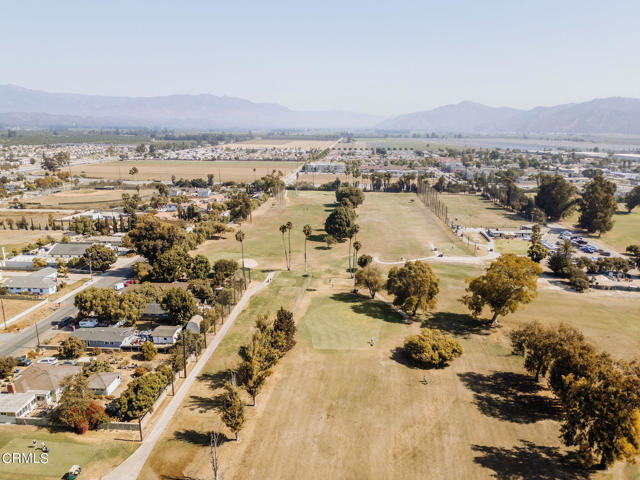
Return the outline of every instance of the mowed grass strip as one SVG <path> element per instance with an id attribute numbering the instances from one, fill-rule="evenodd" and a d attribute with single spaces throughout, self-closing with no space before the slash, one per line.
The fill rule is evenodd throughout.
<path id="1" fill-rule="evenodd" d="M 286 175 L 296 168 L 299 163 L 290 161 L 200 161 L 178 160 L 130 160 L 78 165 L 72 166 L 71 171 L 73 175 L 84 175 L 90 178 L 95 178 L 133 180 L 155 180 L 162 181 L 171 180 L 172 175 L 178 178 L 207 178 L 207 174 L 213 174 L 216 181 L 252 181 L 270 173 L 274 170 L 279 171 Z M 129 171 L 135 166 L 139 172 L 130 176 Z"/>
<path id="2" fill-rule="evenodd" d="M 503 227 L 507 227 L 511 228 L 526 224 L 531 224 L 527 220 L 515 213 L 502 208 L 485 199 L 478 195 L 452 194 L 441 194 L 438 198 L 448 206 L 448 214 L 450 219 L 456 223 L 470 227 L 496 228 Z"/>
<path id="3" fill-rule="evenodd" d="M 44 429 L 37 429 L 30 427 L 4 427 L 0 432 L 0 454 L 17 452 L 28 454 L 33 452 L 35 457 L 39 459 L 41 451 L 41 444 L 43 440 L 49 448 L 48 463 L 2 463 L 0 469 L 0 477 L 4 480 L 22 480 L 26 478 L 31 478 L 41 480 L 59 480 L 75 463 L 83 467 L 82 477 L 91 478 L 99 472 L 109 471 L 136 450 L 140 446 L 138 442 L 113 439 L 114 432 L 90 432 L 83 436 L 79 436 L 72 433 L 51 433 Z M 34 439 L 38 441 L 38 448 L 34 449 L 31 444 Z"/>

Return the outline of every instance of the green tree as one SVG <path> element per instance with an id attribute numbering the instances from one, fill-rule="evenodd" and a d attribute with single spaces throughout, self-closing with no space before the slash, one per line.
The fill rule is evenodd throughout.
<path id="1" fill-rule="evenodd" d="M 363 254 L 358 258 L 357 262 L 358 266 L 359 266 L 364 269 L 365 268 L 373 262 L 373 257 L 369 255 L 365 254 Z"/>
<path id="2" fill-rule="evenodd" d="M 167 385 L 170 379 L 160 371 L 157 371 L 134 379 L 128 384 L 126 389 L 114 403 L 122 420 L 127 421 L 138 418 L 152 408 L 153 405 L 162 391 Z"/>
<path id="3" fill-rule="evenodd" d="M 458 357 L 463 353 L 463 349 L 460 343 L 453 338 L 436 329 L 423 328 L 420 334 L 407 337 L 403 347 L 403 352 L 414 362 L 425 368 L 441 367 L 447 364 L 453 359 Z"/>
<path id="4" fill-rule="evenodd" d="M 102 322 L 115 323 L 121 318 L 120 301 L 120 295 L 112 289 L 108 288 L 89 287 L 76 295 L 74 299 L 74 304 L 78 311 L 78 317 L 88 317 L 93 316 Z"/>
<path id="5" fill-rule="evenodd" d="M 483 275 L 467 281 L 468 285 L 466 289 L 467 294 L 460 299 L 471 311 L 476 318 L 480 315 L 486 304 L 493 313 L 492 324 L 496 324 L 499 315 L 504 315 L 515 312 L 519 306 L 530 303 L 537 295 L 537 279 L 542 270 L 535 262 L 528 258 L 519 257 L 514 254 L 505 254 L 490 264 Z"/>
<path id="6" fill-rule="evenodd" d="M 243 426 L 245 421 L 244 410 L 244 404 L 241 399 L 235 383 L 235 378 L 233 378 L 231 382 L 226 382 L 224 386 L 224 392 L 222 396 L 220 410 L 223 423 L 235 434 L 236 441 L 239 441 L 239 433 Z"/>
<path id="7" fill-rule="evenodd" d="M 60 343 L 58 350 L 58 354 L 59 358 L 66 359 L 72 359 L 79 358 L 85 351 L 87 347 L 86 343 L 79 338 L 73 335 L 68 337 Z"/>
<path id="8" fill-rule="evenodd" d="M 182 248 L 175 248 L 159 254 L 153 264 L 153 276 L 156 280 L 166 282 L 174 282 L 188 276 L 191 270 L 192 264 L 192 259 L 188 253 Z"/>
<path id="9" fill-rule="evenodd" d="M 244 245 L 245 233 L 240 230 L 238 230 L 235 235 L 236 242 L 237 241 L 241 243 L 241 257 L 242 261 L 241 265 L 243 277 L 243 279 L 245 283 L 246 284 L 244 254 Z"/>
<path id="10" fill-rule="evenodd" d="M 561 175 L 556 175 L 552 176 L 543 174 L 540 178 L 540 185 L 535 198 L 535 205 L 544 211 L 545 215 L 554 221 L 564 218 L 570 213 L 576 204 L 575 198 L 576 196 L 576 188 L 571 184 Z"/>
<path id="11" fill-rule="evenodd" d="M 17 365 L 17 361 L 12 357 L 7 356 L 5 357 L 0 357 L 0 378 L 5 378 L 14 371 Z"/>
<path id="12" fill-rule="evenodd" d="M 213 279 L 216 284 L 221 285 L 227 279 L 231 278 L 239 268 L 237 261 L 230 259 L 220 259 L 214 263 L 213 270 Z"/>
<path id="13" fill-rule="evenodd" d="M 325 235 L 324 238 L 324 240 L 327 246 L 327 248 L 330 248 L 337 243 L 337 241 L 335 237 L 331 235 Z"/>
<path id="14" fill-rule="evenodd" d="M 625 199 L 625 205 L 629 214 L 637 205 L 640 205 L 640 185 L 636 185 L 631 191 L 626 194 Z"/>
<path id="15" fill-rule="evenodd" d="M 343 199 L 347 199 L 352 207 L 356 208 L 364 202 L 364 194 L 361 189 L 348 185 L 342 185 L 337 189 L 335 193 L 337 202 L 342 203 Z"/>
<path id="16" fill-rule="evenodd" d="M 292 312 L 280 307 L 276 314 L 276 319 L 273 325 L 273 329 L 276 334 L 282 334 L 283 340 L 281 347 L 282 354 L 290 350 L 296 343 L 295 339 L 296 327 Z"/>
<path id="17" fill-rule="evenodd" d="M 158 352 L 157 349 L 153 343 L 154 342 L 146 341 L 142 344 L 141 350 L 143 358 L 145 361 L 149 361 L 153 360 L 156 356 Z"/>
<path id="18" fill-rule="evenodd" d="M 293 228 L 293 224 L 290 220 L 286 224 L 285 223 L 288 234 L 288 270 L 292 269 L 291 268 L 292 261 L 291 244 L 291 231 Z"/>
<path id="19" fill-rule="evenodd" d="M 159 255 L 174 248 L 182 245 L 185 239 L 185 234 L 184 229 L 165 223 L 161 222 L 152 215 L 140 215 L 135 222 L 135 227 L 130 230 L 124 238 L 124 243 L 129 246 L 135 249 L 136 253 L 140 254 L 148 260 L 150 264 L 153 264 Z"/>
<path id="20" fill-rule="evenodd" d="M 201 254 L 197 254 L 192 260 L 189 271 L 189 279 L 201 279 L 203 280 L 207 278 L 211 270 L 211 266 L 209 261 L 207 257 Z"/>
<path id="21" fill-rule="evenodd" d="M 128 325 L 134 325 L 141 319 L 147 304 L 145 297 L 137 291 L 129 291 L 120 295 L 119 307 L 120 311 L 120 317 L 127 320 Z"/>
<path id="22" fill-rule="evenodd" d="M 285 240 L 285 234 L 287 231 L 287 226 L 288 225 L 284 224 L 279 227 L 279 230 L 282 236 L 282 241 L 284 252 L 285 258 L 285 262 L 287 270 L 290 270 L 290 267 L 288 255 Z"/>
<path id="23" fill-rule="evenodd" d="M 367 288 L 372 299 L 375 298 L 376 293 L 382 289 L 385 285 L 384 277 L 381 270 L 376 265 L 368 265 L 356 272 L 355 277 L 356 285 L 365 288 Z"/>
<path id="24" fill-rule="evenodd" d="M 238 368 L 238 379 L 245 389 L 252 397 L 254 406 L 257 406 L 257 397 L 264 383 L 270 374 L 272 365 L 270 359 L 274 354 L 270 351 L 273 347 L 269 337 L 268 332 L 258 329 L 252 336 L 250 343 L 242 349 L 243 360 Z"/>
<path id="25" fill-rule="evenodd" d="M 354 224 L 356 218 L 356 214 L 353 208 L 341 205 L 335 208 L 325 221 L 325 232 L 339 240 L 343 240 L 349 236 L 351 229 Z"/>
<path id="26" fill-rule="evenodd" d="M 385 289 L 394 296 L 393 304 L 397 306 L 405 312 L 411 315 L 415 315 L 419 309 L 426 311 L 436 305 L 436 298 L 439 292 L 439 280 L 428 264 L 420 261 L 407 262 L 401 267 L 392 267 L 389 271 Z"/>
<path id="27" fill-rule="evenodd" d="M 109 422 L 109 417 L 106 415 L 103 407 L 94 402 L 94 395 L 88 387 L 87 377 L 81 373 L 68 377 L 61 383 L 61 395 L 57 405 L 51 413 L 51 419 L 55 422 L 71 428 L 78 433 L 84 433 L 88 430 L 97 428 L 100 425 Z"/>
<path id="28" fill-rule="evenodd" d="M 177 325 L 185 325 L 192 317 L 198 313 L 198 309 L 193 294 L 178 287 L 173 287 L 168 289 L 161 301 L 161 305 L 164 310 L 168 312 L 169 318 L 171 322 Z"/>
<path id="29" fill-rule="evenodd" d="M 597 232 L 600 234 L 605 233 L 612 229 L 614 224 L 613 217 L 617 208 L 617 204 L 615 196 L 616 187 L 615 183 L 605 180 L 603 175 L 597 175 L 584 187 L 580 204 L 580 215 L 578 221 L 579 225 L 591 233 Z"/>
<path id="30" fill-rule="evenodd" d="M 189 283 L 189 289 L 194 297 L 198 298 L 202 303 L 207 302 L 213 301 L 214 297 L 214 292 L 210 285 L 208 281 L 204 280 L 194 280 Z"/>
<path id="31" fill-rule="evenodd" d="M 33 257 L 32 263 L 33 267 L 38 268 L 38 269 L 43 268 L 47 266 L 47 263 L 45 259 L 37 257 L 35 257 L 34 259 Z"/>

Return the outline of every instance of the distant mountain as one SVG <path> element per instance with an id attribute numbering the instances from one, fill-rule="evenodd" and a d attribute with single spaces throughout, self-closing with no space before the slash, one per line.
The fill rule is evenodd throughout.
<path id="1" fill-rule="evenodd" d="M 241 98 L 207 95 L 174 95 L 158 97 L 127 97 L 84 95 L 61 93 L 52 93 L 27 89 L 12 85 L 0 86 L 0 123 L 12 126 L 143 126 L 154 127 L 223 129 L 238 128 L 365 128 L 375 126 L 383 117 L 343 111 L 298 112 L 277 104 L 267 103 L 255 103 Z"/>
<path id="2" fill-rule="evenodd" d="M 491 107 L 476 103 L 465 101 L 458 104 L 442 106 L 432 110 L 401 115 L 379 123 L 376 128 L 388 130 L 412 130 L 444 132 L 474 132 L 485 129 L 491 129 L 495 125 L 501 125 L 522 111 L 505 107 L 501 108 Z"/>
<path id="3" fill-rule="evenodd" d="M 388 130 L 476 133 L 553 133 L 576 134 L 625 134 L 640 135 L 640 99 L 613 97 L 604 99 L 597 99 L 586 102 L 561 105 L 550 107 L 537 107 L 530 110 L 519 110 L 508 108 L 496 108 L 470 102 L 464 102 L 454 105 L 449 105 L 426 111 L 397 116 L 379 123 L 376 128 Z"/>

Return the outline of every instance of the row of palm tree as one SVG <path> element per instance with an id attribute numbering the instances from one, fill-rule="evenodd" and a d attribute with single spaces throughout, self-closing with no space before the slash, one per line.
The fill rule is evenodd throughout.
<path id="1" fill-rule="evenodd" d="M 290 220 L 287 223 L 280 226 L 279 230 L 282 235 L 282 241 L 285 259 L 286 268 L 289 272 L 291 269 L 292 254 L 291 251 L 291 231 L 293 228 L 293 224 Z M 309 224 L 305 224 L 302 229 L 305 236 L 304 251 L 304 265 L 305 273 L 307 270 L 307 241 L 310 236 L 312 232 L 312 228 Z M 287 246 L 287 242 L 285 242 L 285 234 L 289 235 L 288 236 L 288 249 Z"/>

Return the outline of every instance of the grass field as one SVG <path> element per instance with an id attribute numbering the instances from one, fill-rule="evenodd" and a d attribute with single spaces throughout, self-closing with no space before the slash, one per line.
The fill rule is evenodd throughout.
<path id="1" fill-rule="evenodd" d="M 618 358 L 631 359 L 640 351 L 640 325 L 633 320 L 640 309 L 640 297 L 618 292 L 596 291 L 581 295 L 541 278 L 539 298 L 526 308 L 502 319 L 500 328 L 492 329 L 470 317 L 459 299 L 464 292 L 465 278 L 480 275 L 481 267 L 435 263 L 432 267 L 441 280 L 437 309 L 423 319 L 424 324 L 442 329 L 460 339 L 466 353 L 445 369 L 425 371 L 409 367 L 395 352 L 406 336 L 419 330 L 420 322 L 407 324 L 383 302 L 349 294 L 354 282 L 346 272 L 346 244 L 340 244 L 328 251 L 321 242 L 323 221 L 332 207 L 335 196 L 328 192 L 290 192 L 286 205 L 268 204 L 245 226 L 245 256 L 258 260 L 261 268 L 283 268 L 282 239 L 277 227 L 290 219 L 294 224 L 292 239 L 294 272 L 280 272 L 267 289 L 253 298 L 212 358 L 147 463 L 140 478 L 146 480 L 165 478 L 207 478 L 210 474 L 208 457 L 209 431 L 224 431 L 215 408 L 220 388 L 239 359 L 237 349 L 248 340 L 256 314 L 296 306 L 297 344 L 275 369 L 258 399 L 258 408 L 246 408 L 247 421 L 239 443 L 226 442 L 220 451 L 225 479 L 266 478 L 292 479 L 359 478 L 423 478 L 578 479 L 619 480 L 640 477 L 640 467 L 618 464 L 609 472 L 585 472 L 575 465 L 575 456 L 559 440 L 559 413 L 543 383 L 535 384 L 522 368 L 522 359 L 511 355 L 507 332 L 524 321 L 536 319 L 546 323 L 564 321 L 582 330 L 590 342 Z M 365 203 L 358 208 L 362 253 L 397 259 L 430 254 L 428 244 L 448 241 L 449 232 L 438 230 L 439 222 L 431 219 L 409 194 L 366 194 Z M 207 242 L 200 250 L 212 258 L 239 257 L 239 245 L 230 233 L 227 239 Z M 303 239 L 300 229 L 307 222 L 315 228 L 307 249 L 314 276 L 307 287 L 301 274 Z M 502 215 L 480 205 L 484 217 Z M 507 242 L 498 248 L 514 250 L 517 246 Z M 430 384 L 420 383 L 425 373 Z M 374 337 L 374 348 L 367 342 Z"/>
<path id="2" fill-rule="evenodd" d="M 501 253 L 513 253 L 519 255 L 524 255 L 527 253 L 530 243 L 521 239 L 495 239 L 494 241 L 497 251 Z"/>
<path id="3" fill-rule="evenodd" d="M 294 226 L 291 235 L 293 269 L 304 270 L 304 236 L 302 232 L 303 225 L 308 223 L 312 226 L 313 232 L 307 244 L 308 264 L 315 271 L 319 269 L 336 276 L 347 269 L 348 242 L 339 243 L 328 249 L 323 241 L 325 220 L 335 205 L 335 193 L 329 192 L 301 191 L 297 193 L 289 191 L 286 205 L 270 202 L 263 206 L 261 211 L 255 214 L 253 224 L 248 222 L 241 226 L 246 235 L 244 245 L 245 257 L 258 260 L 258 268 L 271 268 L 282 269 L 284 265 L 284 253 L 281 235 L 277 227 L 290 220 Z M 359 216 L 357 222 L 361 227 L 358 237 L 363 246 L 359 254 L 369 254 L 385 260 L 397 260 L 429 256 L 433 254 L 430 247 L 432 243 L 448 255 L 467 255 L 472 254 L 442 223 L 418 202 L 414 194 L 367 193 L 365 201 L 357 210 Z M 223 258 L 240 259 L 240 244 L 234 240 L 234 234 L 226 234 L 226 238 L 201 245 L 195 252 L 205 254 L 212 260 Z M 284 236 L 288 248 L 288 235 Z"/>
<path id="4" fill-rule="evenodd" d="M 225 145 L 224 146 L 225 148 L 229 147 L 238 149 L 253 148 L 275 148 L 306 149 L 315 149 L 322 150 L 328 148 L 337 142 L 334 140 L 307 140 L 309 139 L 300 140 L 287 138 L 285 139 L 271 138 L 263 139 L 257 138 L 249 140 Z"/>
<path id="5" fill-rule="evenodd" d="M 0 477 L 4 480 L 22 480 L 28 478 L 43 480 L 59 480 L 66 471 L 74 464 L 80 464 L 83 470 L 80 478 L 97 478 L 97 472 L 107 471 L 118 464 L 138 447 L 138 443 L 126 440 L 112 440 L 113 435 L 102 432 L 90 432 L 82 436 L 69 433 L 50 433 L 44 429 L 37 429 L 33 427 L 22 427 L 18 428 L 8 426 L 0 428 L 0 455 L 6 452 L 33 453 L 39 458 L 40 450 L 34 450 L 31 446 L 34 439 L 38 440 L 38 446 L 43 440 L 49 448 L 48 463 L 32 464 L 24 464 L 3 463 L 0 469 Z"/>
<path id="6" fill-rule="evenodd" d="M 614 223 L 613 229 L 599 237 L 595 234 L 593 237 L 604 243 L 609 245 L 618 251 L 624 252 L 627 246 L 633 244 L 640 244 L 640 207 L 636 207 L 631 213 L 628 214 L 623 204 L 618 204 L 618 210 L 613 217 Z M 575 227 L 578 219 L 578 214 L 576 213 L 561 222 L 568 227 Z"/>
<path id="7" fill-rule="evenodd" d="M 34 204 L 42 206 L 50 206 L 68 209 L 87 208 L 105 208 L 111 205 L 121 205 L 123 193 L 128 193 L 130 196 L 138 192 L 135 190 L 98 190 L 90 188 L 82 188 L 78 190 L 69 190 L 56 193 L 47 196 L 31 199 L 27 204 Z M 141 197 L 146 198 L 150 196 L 155 190 L 151 189 L 142 189 L 140 192 Z"/>
<path id="8" fill-rule="evenodd" d="M 486 228 L 509 227 L 518 227 L 524 224 L 530 224 L 530 222 L 513 212 L 508 211 L 495 205 L 490 201 L 476 195 L 452 194 L 443 194 L 438 197 L 447 205 L 450 219 L 459 224 L 470 227 L 482 227 Z"/>
<path id="9" fill-rule="evenodd" d="M 40 238 L 45 238 L 48 234 L 55 239 L 59 240 L 64 233 L 60 231 L 32 230 L 0 230 L 0 246 L 5 248 L 6 255 L 9 255 L 13 248 L 17 248 L 19 251 L 23 247 L 29 244 L 34 243 Z"/>
<path id="10" fill-rule="evenodd" d="M 286 175 L 296 168 L 297 163 L 288 161 L 199 161 L 154 160 L 121 161 L 72 166 L 71 170 L 74 175 L 85 175 L 91 178 L 142 180 L 155 180 L 162 181 L 171 180 L 172 175 L 178 178 L 207 178 L 207 174 L 213 174 L 216 181 L 251 181 L 274 171 L 281 171 Z M 138 168 L 139 172 L 133 176 L 128 174 L 132 167 Z"/>

